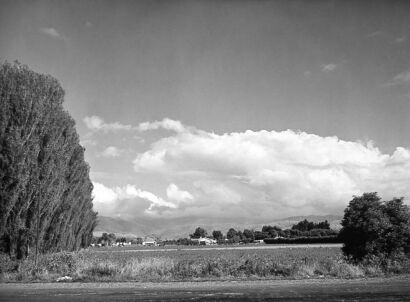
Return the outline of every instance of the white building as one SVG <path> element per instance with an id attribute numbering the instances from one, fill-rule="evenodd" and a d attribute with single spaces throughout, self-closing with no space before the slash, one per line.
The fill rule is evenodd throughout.
<path id="1" fill-rule="evenodd" d="M 145 239 L 142 244 L 144 246 L 156 246 L 158 245 L 156 240 L 152 238 L 145 238 Z"/>
<path id="2" fill-rule="evenodd" d="M 191 240 L 193 241 L 197 241 L 199 245 L 210 245 L 217 244 L 217 241 L 213 239 L 208 238 L 204 238 L 203 237 L 199 238 L 195 238 Z"/>

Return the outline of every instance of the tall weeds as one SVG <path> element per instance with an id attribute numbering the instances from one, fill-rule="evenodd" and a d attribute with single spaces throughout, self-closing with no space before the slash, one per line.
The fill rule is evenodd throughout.
<path id="1" fill-rule="evenodd" d="M 389 268 L 378 266 L 374 264 L 361 265 L 351 264 L 340 258 L 331 258 L 327 257 L 322 259 L 304 258 L 299 261 L 289 262 L 279 261 L 273 257 L 268 257 L 252 254 L 244 254 L 235 258 L 227 253 L 214 257 L 200 256 L 189 259 L 163 256 L 155 257 L 132 258 L 112 257 L 103 261 L 97 257 L 93 257 L 87 252 L 71 253 L 64 252 L 40 256 L 37 267 L 31 257 L 14 265 L 8 265 L 7 269 L 3 268 L 0 274 L 2 282 L 13 281 L 53 281 L 62 276 L 70 276 L 73 281 L 179 281 L 206 280 L 223 280 L 236 279 L 240 280 L 259 279 L 294 279 L 317 278 L 355 278 L 367 276 L 381 276 L 387 274 L 393 274 L 410 272 L 410 261 L 391 264 Z"/>

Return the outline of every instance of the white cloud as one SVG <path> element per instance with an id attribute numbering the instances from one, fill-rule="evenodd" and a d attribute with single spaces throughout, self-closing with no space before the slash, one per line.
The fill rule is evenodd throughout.
<path id="1" fill-rule="evenodd" d="M 139 191 L 138 193 L 138 197 L 145 199 L 151 202 L 151 204 L 147 211 L 151 211 L 156 207 L 161 207 L 174 208 L 178 208 L 176 207 L 178 206 L 171 202 L 168 202 L 158 197 L 154 194 L 150 192 L 144 191 Z"/>
<path id="2" fill-rule="evenodd" d="M 177 185 L 176 185 L 173 183 L 171 183 L 167 188 L 166 192 L 168 199 L 173 200 L 177 202 L 188 202 L 193 200 L 194 198 L 191 193 L 187 192 L 189 191 L 180 190 Z"/>
<path id="3" fill-rule="evenodd" d="M 329 72 L 333 71 L 337 68 L 337 64 L 331 63 L 329 64 L 323 64 L 321 67 L 322 71 L 325 72 Z"/>
<path id="4" fill-rule="evenodd" d="M 45 28 L 41 28 L 40 31 L 41 32 L 53 38 L 58 39 L 65 40 L 66 38 L 58 32 L 55 28 L 49 27 L 43 27 Z"/>
<path id="5" fill-rule="evenodd" d="M 110 146 L 108 147 L 100 154 L 104 157 L 119 157 L 121 153 L 121 150 L 114 146 Z"/>
<path id="6" fill-rule="evenodd" d="M 405 71 L 396 75 L 391 81 L 387 83 L 388 86 L 401 85 L 410 85 L 410 70 L 406 70 L 408 71 Z"/>
<path id="7" fill-rule="evenodd" d="M 167 189 L 167 198 L 174 201 L 186 199 L 190 201 L 167 210 L 166 214 L 170 216 L 199 215 L 223 215 L 231 217 L 249 216 L 271 218 L 292 215 L 322 213 L 340 213 L 354 194 L 377 191 L 385 198 L 396 196 L 410 196 L 410 153 L 408 149 L 398 147 L 392 155 L 381 153 L 371 142 L 367 144 L 340 140 L 336 137 L 323 137 L 303 132 L 285 131 L 253 131 L 219 134 L 197 130 L 179 132 L 154 142 L 148 150 L 137 155 L 133 163 L 135 171 L 142 175 L 148 173 L 171 182 Z M 186 191 L 181 191 L 174 183 L 182 182 Z M 196 196 L 192 200 L 187 196 Z"/>
<path id="8" fill-rule="evenodd" d="M 401 37 L 396 37 L 398 38 L 394 39 L 392 43 L 395 44 L 400 44 L 405 42 L 406 40 L 407 42 L 407 37 L 405 36 L 399 36 Z"/>
<path id="9" fill-rule="evenodd" d="M 383 36 L 386 34 L 382 31 L 380 30 L 376 30 L 378 31 L 375 31 L 371 33 L 370 33 L 366 36 L 369 38 L 371 38 Z"/>
<path id="10" fill-rule="evenodd" d="M 88 129 L 89 129 L 93 131 L 102 131 L 106 132 L 111 131 L 126 130 L 128 131 L 134 129 L 129 125 L 125 125 L 118 122 L 110 123 L 105 123 L 103 119 L 97 116 L 88 116 L 83 119 L 83 120 Z"/>
<path id="11" fill-rule="evenodd" d="M 110 188 L 98 182 L 93 182 L 94 187 L 93 192 L 94 199 L 93 201 L 94 207 L 101 215 L 111 215 L 111 216 L 120 214 L 123 216 L 141 215 L 143 212 L 149 214 L 157 214 L 157 210 L 160 208 L 167 208 L 174 209 L 178 207 L 178 205 L 174 203 L 166 201 L 163 199 L 148 191 L 142 190 L 133 185 L 128 184 L 123 187 L 118 187 Z"/>
<path id="12" fill-rule="evenodd" d="M 186 128 L 180 121 L 172 120 L 168 118 L 165 118 L 161 121 L 147 122 L 141 123 L 139 124 L 138 129 L 138 130 L 143 131 L 153 130 L 162 129 L 169 130 L 177 132 L 182 132 L 186 130 Z"/>
<path id="13" fill-rule="evenodd" d="M 196 182 L 195 180 L 194 185 L 198 190 L 201 193 L 208 199 L 215 203 L 216 201 L 219 205 L 224 204 L 238 204 L 241 200 L 241 196 L 227 185 L 217 181 L 209 180 L 201 180 Z"/>
<path id="14" fill-rule="evenodd" d="M 87 128 L 93 131 L 102 131 L 106 132 L 111 131 L 118 131 L 120 130 L 145 132 L 145 131 L 162 129 L 167 130 L 178 132 L 182 132 L 190 130 L 193 130 L 193 128 L 188 128 L 179 121 L 174 120 L 166 118 L 160 121 L 148 122 L 144 122 L 135 127 L 117 122 L 111 123 L 106 123 L 101 117 L 97 116 L 86 116 L 83 120 Z"/>
<path id="15" fill-rule="evenodd" d="M 117 204 L 118 198 L 118 194 L 112 189 L 107 187 L 102 184 L 97 182 L 93 182 L 93 187 L 94 185 L 92 196 L 93 194 L 93 208 L 101 215 L 105 215 L 109 216 L 114 214 Z"/>
<path id="16" fill-rule="evenodd" d="M 136 127 L 117 123 L 109 124 L 97 117 L 92 117 L 87 120 L 90 129 L 106 131 L 116 129 L 142 131 L 164 129 L 173 131 L 161 133 L 167 135 L 153 142 L 147 150 L 137 154 L 133 162 L 134 169 L 138 174 L 138 178 L 155 179 L 155 190 L 143 190 L 132 185 L 108 188 L 97 182 L 94 190 L 96 209 L 103 214 L 140 215 L 145 214 L 166 217 L 204 216 L 211 217 L 256 217 L 264 220 L 295 215 L 336 213 L 340 215 L 353 195 L 377 191 L 384 198 L 410 196 L 410 150 L 399 147 L 391 154 L 384 154 L 370 142 L 366 143 L 340 140 L 336 137 L 323 137 L 303 132 L 285 131 L 251 131 L 216 134 L 185 126 L 181 122 L 168 119 L 143 124 Z M 111 146 L 102 152 L 107 156 L 118 156 L 121 151 Z M 104 182 L 106 178 L 98 178 Z"/>
<path id="17" fill-rule="evenodd" d="M 118 198 L 118 194 L 113 190 L 107 187 L 102 184 L 95 182 L 92 184 L 94 185 L 93 194 L 94 198 L 94 202 L 100 203 L 103 204 L 107 204 L 115 202 Z"/>
<path id="18" fill-rule="evenodd" d="M 117 187 L 114 189 L 118 195 L 119 199 L 131 199 L 140 198 L 146 200 L 150 202 L 149 208 L 145 210 L 147 211 L 151 211 L 155 208 L 157 207 L 178 208 L 176 207 L 178 206 L 171 202 L 166 201 L 163 199 L 148 191 L 146 191 L 136 188 L 136 186 L 130 185 L 126 185 L 125 187 L 121 188 L 122 187 Z"/>

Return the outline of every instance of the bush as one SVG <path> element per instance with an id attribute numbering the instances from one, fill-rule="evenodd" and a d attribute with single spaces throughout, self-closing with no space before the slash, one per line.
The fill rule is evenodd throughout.
<path id="1" fill-rule="evenodd" d="M 90 277 L 95 277 L 99 278 L 104 277 L 114 277 L 117 273 L 116 267 L 113 265 L 106 263 L 102 264 L 96 264 L 86 269 L 82 272 L 85 276 Z"/>
<path id="2" fill-rule="evenodd" d="M 70 275 L 75 272 L 77 267 L 77 263 L 76 258 L 74 253 L 66 252 L 58 252 L 60 253 L 56 253 L 45 255 L 45 256 L 42 261 L 46 260 L 45 266 L 48 271 L 54 273 L 65 275 Z"/>
<path id="3" fill-rule="evenodd" d="M 410 251 L 410 212 L 408 207 L 403 204 L 403 198 L 394 198 L 393 200 L 382 203 L 376 193 L 365 193 L 359 197 L 355 196 L 346 209 L 342 223 L 342 228 L 339 234 L 339 239 L 344 245 L 342 249 L 346 257 L 355 263 L 377 259 L 382 262 L 391 259 L 406 258 Z"/>
<path id="4" fill-rule="evenodd" d="M 0 273 L 5 273 L 13 271 L 17 270 L 18 264 L 17 262 L 12 260 L 9 255 L 4 253 L 0 253 Z"/>

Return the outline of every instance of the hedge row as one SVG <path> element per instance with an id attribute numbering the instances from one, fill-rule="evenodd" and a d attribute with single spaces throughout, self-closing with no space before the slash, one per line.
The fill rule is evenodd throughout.
<path id="1" fill-rule="evenodd" d="M 303 244 L 324 243 L 341 243 L 337 236 L 324 236 L 322 237 L 309 237 L 287 238 L 276 238 L 278 239 L 271 238 L 267 238 L 263 240 L 267 244 Z"/>

